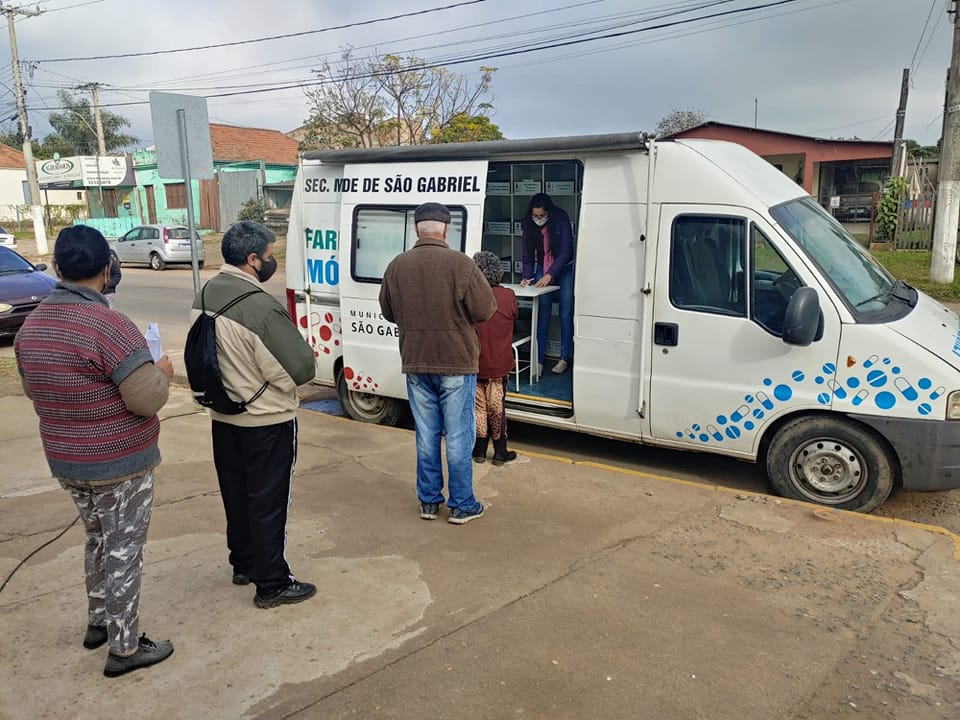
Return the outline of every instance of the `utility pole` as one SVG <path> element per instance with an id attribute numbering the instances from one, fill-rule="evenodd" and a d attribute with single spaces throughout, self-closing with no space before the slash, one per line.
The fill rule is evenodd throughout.
<path id="1" fill-rule="evenodd" d="M 947 86 L 947 105 L 945 111 L 939 168 L 939 176 L 930 278 L 933 282 L 948 284 L 953 282 L 958 230 L 960 223 L 960 25 L 957 21 L 956 0 L 952 1 L 949 11 L 953 24 L 953 43 L 950 69 Z"/>
<path id="2" fill-rule="evenodd" d="M 899 104 L 897 110 L 894 138 L 893 157 L 892 155 L 890 177 L 896 177 L 900 175 L 901 161 L 901 154 L 903 150 L 903 133 L 909 85 L 909 68 L 904 68 L 903 73 Z"/>
<path id="3" fill-rule="evenodd" d="M 95 132 L 97 137 L 99 153 L 100 156 L 106 156 L 105 140 L 99 101 L 99 83 L 88 83 L 77 88 L 80 90 L 89 90 L 91 93 L 95 124 Z"/>
<path id="4" fill-rule="evenodd" d="M 37 254 L 43 256 L 48 254 L 46 231 L 44 224 L 36 166 L 33 157 L 31 136 L 25 104 L 25 93 L 23 87 L 15 31 L 16 16 L 35 17 L 43 13 L 39 10 L 33 10 L 7 5 L 0 2 L 0 12 L 7 18 L 11 50 L 11 63 L 13 71 L 18 117 L 23 140 L 22 149 L 25 162 L 29 193 L 29 202 L 36 241 Z"/>

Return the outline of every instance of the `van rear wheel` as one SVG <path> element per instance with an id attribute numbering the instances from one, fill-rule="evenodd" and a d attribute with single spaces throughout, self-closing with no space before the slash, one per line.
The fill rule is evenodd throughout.
<path id="1" fill-rule="evenodd" d="M 398 425 L 404 417 L 406 410 L 406 403 L 396 399 L 368 393 L 355 391 L 349 388 L 344 374 L 341 370 L 337 376 L 336 388 L 338 397 L 345 414 L 352 419 L 363 422 L 392 426 Z"/>
<path id="2" fill-rule="evenodd" d="M 776 493 L 782 496 L 837 508 L 869 513 L 883 503 L 893 490 L 896 474 L 896 463 L 885 444 L 869 430 L 852 422 L 820 416 L 807 416 L 794 419 L 779 428 L 766 452 L 766 469 L 770 483 Z"/>

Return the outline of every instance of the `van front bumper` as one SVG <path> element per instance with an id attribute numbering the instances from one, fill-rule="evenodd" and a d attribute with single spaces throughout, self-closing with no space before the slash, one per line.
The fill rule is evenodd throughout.
<path id="1" fill-rule="evenodd" d="M 928 420 L 914 420 L 899 418 L 887 418 L 850 414 L 850 417 L 876 430 L 890 443 L 900 462 L 903 489 L 907 491 L 940 491 L 960 489 L 960 421 Z"/>

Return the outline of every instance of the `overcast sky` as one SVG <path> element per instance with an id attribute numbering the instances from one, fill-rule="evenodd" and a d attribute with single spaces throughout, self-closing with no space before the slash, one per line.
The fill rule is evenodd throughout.
<path id="1" fill-rule="evenodd" d="M 464 0 L 366 0 L 362 2 L 294 0 L 48 0 L 39 4 L 46 14 L 18 20 L 16 28 L 21 61 L 39 61 L 25 77 L 33 134 L 46 135 L 48 108 L 57 108 L 56 90 L 87 82 L 102 82 L 101 103 L 144 103 L 109 108 L 129 118 L 142 147 L 153 139 L 147 95 L 151 89 L 202 95 L 279 83 L 292 85 L 310 77 L 320 55 L 335 59 L 345 45 L 361 56 L 376 50 L 438 60 L 465 53 L 474 58 L 520 43 L 527 48 L 551 44 L 555 38 L 581 39 L 600 29 L 631 34 L 448 67 L 475 79 L 480 65 L 495 66 L 493 120 L 509 138 L 652 129 L 671 108 L 696 108 L 714 121 L 753 126 L 756 100 L 758 127 L 813 136 L 891 139 L 903 68 L 913 68 L 904 136 L 931 145 L 939 138 L 952 31 L 946 0 L 781 0 L 777 6 L 650 31 L 649 26 L 778 2 L 768 0 L 484 0 L 428 14 L 278 40 L 146 57 L 50 62 L 58 59 L 175 49 L 317 30 L 454 4 Z M 300 88 L 208 100 L 211 121 L 289 131 L 304 123 L 308 106 Z M 10 62 L 0 72 L 0 108 L 4 120 L 14 115 Z"/>

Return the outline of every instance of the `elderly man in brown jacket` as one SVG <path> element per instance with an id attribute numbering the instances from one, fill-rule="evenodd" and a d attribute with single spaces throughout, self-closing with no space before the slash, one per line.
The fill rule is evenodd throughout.
<path id="1" fill-rule="evenodd" d="M 378 298 L 384 318 L 398 325 L 402 372 L 406 374 L 408 397 L 416 425 L 417 459 L 417 484 L 421 519 L 436 520 L 440 505 L 444 502 L 441 439 L 445 434 L 447 455 L 449 523 L 464 524 L 483 515 L 485 507 L 473 494 L 471 454 L 475 438 L 474 400 L 479 360 L 479 344 L 473 324 L 489 319 L 496 310 L 496 301 L 486 279 L 471 258 L 445 244 L 451 214 L 445 206 L 427 202 L 416 209 L 414 217 L 418 240 L 414 247 L 394 259 L 386 269 Z"/>

